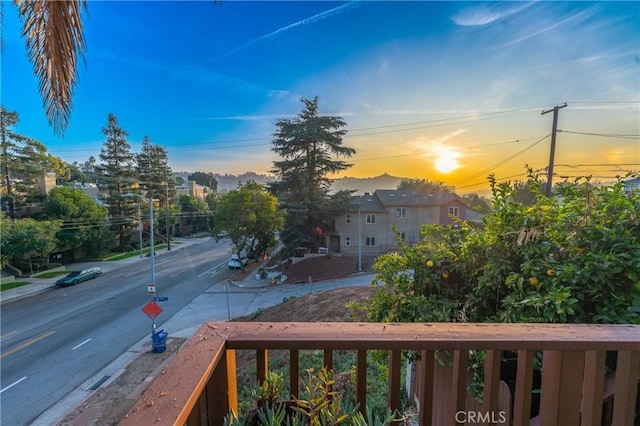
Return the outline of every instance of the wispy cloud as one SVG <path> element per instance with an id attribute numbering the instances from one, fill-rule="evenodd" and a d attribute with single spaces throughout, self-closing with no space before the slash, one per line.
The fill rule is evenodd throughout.
<path id="1" fill-rule="evenodd" d="M 243 115 L 223 116 L 205 117 L 201 119 L 206 120 L 220 120 L 243 121 L 254 121 L 277 120 L 283 118 L 287 118 L 287 116 L 274 114 L 258 114 L 254 115 Z"/>
<path id="2" fill-rule="evenodd" d="M 505 9 L 502 5 L 499 6 L 487 4 L 467 8 L 455 15 L 451 18 L 454 23 L 460 26 L 480 26 L 489 24 L 519 12 L 527 8 L 533 4 L 533 2 L 516 5 Z"/>
<path id="3" fill-rule="evenodd" d="M 525 35 L 515 39 L 505 44 L 500 48 L 505 47 L 519 43 L 540 35 L 544 33 L 566 24 L 571 23 L 574 21 L 582 21 L 588 18 L 597 12 L 600 8 L 597 6 L 592 6 L 592 7 L 568 17 L 562 20 L 551 25 L 545 27 L 538 30 L 533 31 Z"/>
<path id="4" fill-rule="evenodd" d="M 231 55 L 244 50 L 260 42 L 296 28 L 302 26 L 315 23 L 320 21 L 351 10 L 361 6 L 365 2 L 359 1 L 353 1 L 317 14 L 310 17 L 285 26 L 265 35 L 253 39 L 228 52 L 213 58 L 207 62 L 211 62 Z"/>

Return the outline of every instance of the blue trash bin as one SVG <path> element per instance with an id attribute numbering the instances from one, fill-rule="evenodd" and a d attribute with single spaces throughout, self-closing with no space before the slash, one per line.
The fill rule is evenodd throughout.
<path id="1" fill-rule="evenodd" d="M 166 349 L 166 342 L 168 334 L 164 330 L 160 330 L 152 335 L 152 343 L 153 351 L 157 353 L 163 353 Z"/>

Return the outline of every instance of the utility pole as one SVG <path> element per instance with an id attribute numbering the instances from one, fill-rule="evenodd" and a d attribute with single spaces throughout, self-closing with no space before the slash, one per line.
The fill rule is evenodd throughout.
<path id="1" fill-rule="evenodd" d="M 552 111 L 554 113 L 553 117 L 553 121 L 551 137 L 551 141 L 550 156 L 548 168 L 547 179 L 547 183 L 545 192 L 547 197 L 551 197 L 552 185 L 552 181 L 554 162 L 557 128 L 558 114 L 558 110 L 568 106 L 565 102 L 562 106 L 555 106 L 553 109 L 541 112 L 541 116 Z"/>

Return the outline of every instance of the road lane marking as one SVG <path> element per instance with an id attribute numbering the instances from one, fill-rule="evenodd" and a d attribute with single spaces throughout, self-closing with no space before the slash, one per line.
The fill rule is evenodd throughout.
<path id="1" fill-rule="evenodd" d="M 1 354 L 0 355 L 0 359 L 1 359 L 18 351 L 24 349 L 24 348 L 33 344 L 52 335 L 56 333 L 56 331 L 50 331 L 50 332 L 32 339 L 8 351 Z"/>
<path id="2" fill-rule="evenodd" d="M 79 344 L 72 348 L 72 350 L 75 350 L 85 344 L 89 342 L 90 340 L 91 342 L 91 338 L 89 338 Z"/>
<path id="3" fill-rule="evenodd" d="M 212 272 L 215 271 L 228 262 L 225 260 L 199 275 L 198 274 L 198 278 L 199 278 Z"/>
<path id="4" fill-rule="evenodd" d="M 0 336 L 0 339 L 3 339 L 16 333 L 15 329 L 14 331 L 12 331 Z"/>
<path id="5" fill-rule="evenodd" d="M 4 392 L 4 391 L 9 389 L 14 386 L 26 379 L 27 378 L 26 376 L 22 378 L 6 387 L 0 390 L 0 393 Z"/>

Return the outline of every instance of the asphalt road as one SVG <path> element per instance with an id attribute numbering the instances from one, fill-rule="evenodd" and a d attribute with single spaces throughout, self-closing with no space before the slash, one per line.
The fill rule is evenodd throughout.
<path id="1" fill-rule="evenodd" d="M 2 350 L 0 370 L 0 400 L 1 404 L 0 423 L 8 425 L 27 425 L 32 423 L 38 416 L 97 373 L 113 360 L 143 338 L 150 335 L 152 322 L 140 310 L 148 302 L 147 285 L 150 280 L 150 262 L 139 261 L 110 272 L 105 272 L 101 277 L 70 287 L 56 288 L 2 305 L 1 317 L 2 329 Z M 156 320 L 158 328 L 216 282 L 225 280 L 230 274 L 227 265 L 231 247 L 227 239 L 219 242 L 209 240 L 156 257 L 155 263 L 157 295 L 169 297 L 167 302 L 158 302 L 164 311 Z"/>

